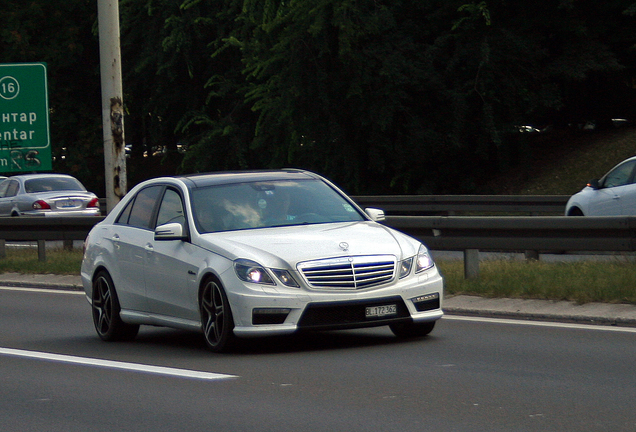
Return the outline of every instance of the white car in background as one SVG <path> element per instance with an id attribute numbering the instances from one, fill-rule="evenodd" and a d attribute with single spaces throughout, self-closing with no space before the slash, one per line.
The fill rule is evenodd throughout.
<path id="1" fill-rule="evenodd" d="M 618 164 L 599 180 L 591 180 L 587 186 L 568 200 L 565 212 L 565 216 L 601 216 L 624 215 L 636 215 L 636 185 L 635 181 L 636 167 L 636 157 L 631 157 Z"/>
<path id="2" fill-rule="evenodd" d="M 395 335 L 403 337 L 425 336 L 442 316 L 443 281 L 426 247 L 417 240 L 376 222 L 383 219 L 383 212 L 372 209 L 362 210 L 332 183 L 313 173 L 295 170 L 203 174 L 151 179 L 134 187 L 103 221 L 94 227 L 87 238 L 81 276 L 98 336 L 107 341 L 135 338 L 140 325 L 158 325 L 202 332 L 208 347 L 214 352 L 230 348 L 235 338 L 289 334 L 303 330 L 329 330 L 388 325 Z"/>

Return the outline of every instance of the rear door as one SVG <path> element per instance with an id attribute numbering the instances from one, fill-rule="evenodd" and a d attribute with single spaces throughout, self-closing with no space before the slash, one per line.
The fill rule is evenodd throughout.
<path id="1" fill-rule="evenodd" d="M 114 248 L 119 274 L 113 276 L 122 308 L 145 312 L 149 311 L 146 293 L 145 268 L 150 252 L 148 245 L 152 243 L 154 238 L 154 216 L 160 195 L 165 187 L 158 184 L 141 189 L 121 213 L 113 227 L 111 240 Z"/>
<path id="2" fill-rule="evenodd" d="M 2 189 L 0 192 L 0 216 L 11 216 L 13 210 L 16 205 L 15 203 L 17 194 L 19 189 L 19 183 L 17 180 L 9 179 L 2 182 Z"/>
<path id="3" fill-rule="evenodd" d="M 0 216 L 10 216 L 11 208 L 11 198 L 6 196 L 8 187 L 11 181 L 12 180 L 4 180 L 0 185 Z"/>

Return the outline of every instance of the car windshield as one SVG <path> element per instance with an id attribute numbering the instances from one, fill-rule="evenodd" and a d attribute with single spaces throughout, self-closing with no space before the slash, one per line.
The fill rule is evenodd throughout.
<path id="1" fill-rule="evenodd" d="M 191 194 L 193 211 L 198 231 L 202 233 L 282 226 L 322 223 L 362 221 L 366 219 L 347 200 L 326 184 L 318 180 L 252 182 L 218 185 L 194 189 Z"/>
<path id="2" fill-rule="evenodd" d="M 40 178 L 30 179 L 25 181 L 25 191 L 28 193 L 32 193 L 56 191 L 86 191 L 82 184 L 77 180 L 73 178 L 59 177 L 52 177 L 50 178 Z"/>

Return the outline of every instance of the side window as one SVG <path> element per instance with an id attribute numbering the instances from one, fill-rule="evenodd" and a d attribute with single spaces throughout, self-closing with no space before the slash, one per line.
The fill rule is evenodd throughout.
<path id="1" fill-rule="evenodd" d="M 166 189 L 166 190 L 161 203 L 157 219 L 157 226 L 172 222 L 176 222 L 185 225 L 185 219 L 182 201 L 178 192 L 172 189 Z"/>
<path id="2" fill-rule="evenodd" d="M 7 197 L 12 197 L 17 195 L 19 187 L 19 183 L 15 180 L 11 180 L 8 185 L 6 193 L 4 196 Z"/>
<path id="3" fill-rule="evenodd" d="M 131 210 L 135 200 L 131 199 L 126 206 L 122 212 L 118 217 L 116 221 L 117 224 L 128 224 L 128 222 Z"/>
<path id="4" fill-rule="evenodd" d="M 153 186 L 140 190 L 134 199 L 128 220 L 128 225 L 141 228 L 150 228 L 152 224 L 152 216 L 160 193 L 164 186 Z"/>
<path id="5" fill-rule="evenodd" d="M 614 169 L 608 173 L 603 181 L 603 187 L 609 188 L 611 187 L 622 186 L 628 184 L 632 181 L 632 175 L 636 161 L 629 161 L 618 166 Z"/>
<path id="6" fill-rule="evenodd" d="M 2 181 L 4 182 L 0 183 L 0 198 L 7 196 L 6 195 L 7 189 L 10 182 L 11 181 Z"/>

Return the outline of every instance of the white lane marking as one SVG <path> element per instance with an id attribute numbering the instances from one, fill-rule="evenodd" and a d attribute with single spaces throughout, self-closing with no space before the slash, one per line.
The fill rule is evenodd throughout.
<path id="1" fill-rule="evenodd" d="M 100 367 L 138 372 L 204 380 L 216 380 L 232 378 L 237 378 L 239 376 L 174 368 L 115 361 L 65 355 L 6 348 L 0 348 L 0 355 L 5 355 L 28 358 L 91 366 Z"/>
<path id="2" fill-rule="evenodd" d="M 81 295 L 85 295 L 85 291 L 77 291 L 65 289 L 57 289 L 35 288 L 15 287 L 5 286 L 0 286 L 0 290 L 9 291 L 35 292 L 37 292 L 60 294 Z"/>
<path id="3" fill-rule="evenodd" d="M 537 321 L 518 319 L 506 319 L 498 318 L 478 317 L 449 315 L 444 315 L 443 319 L 446 320 L 471 321 L 478 322 L 502 324 L 525 325 L 530 326 L 563 328 L 617 332 L 632 333 L 636 333 L 636 328 L 605 325 L 582 324 L 541 321 Z"/>

